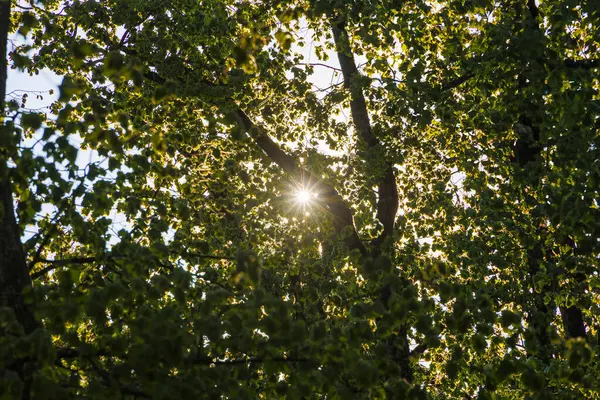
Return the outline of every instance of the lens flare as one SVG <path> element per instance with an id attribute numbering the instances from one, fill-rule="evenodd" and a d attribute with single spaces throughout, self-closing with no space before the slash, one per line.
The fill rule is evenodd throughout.
<path id="1" fill-rule="evenodd" d="M 301 204 L 306 204 L 310 202 L 312 197 L 311 193 L 306 190 L 299 190 L 296 194 L 296 201 Z"/>
<path id="2" fill-rule="evenodd" d="M 323 205 L 320 190 L 320 185 L 310 180 L 300 179 L 297 181 L 288 183 L 288 188 L 283 199 L 287 213 L 292 216 L 294 220 L 306 221 L 316 213 L 328 211 Z"/>

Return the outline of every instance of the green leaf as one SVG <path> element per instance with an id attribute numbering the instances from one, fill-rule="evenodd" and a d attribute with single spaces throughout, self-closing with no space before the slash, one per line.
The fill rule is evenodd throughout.
<path id="1" fill-rule="evenodd" d="M 21 126 L 25 129 L 34 131 L 40 128 L 45 119 L 43 115 L 39 113 L 24 113 L 21 117 Z"/>
<path id="2" fill-rule="evenodd" d="M 279 30 L 275 33 L 275 37 L 282 50 L 287 51 L 290 49 L 293 42 L 293 37 L 289 32 L 285 32 L 281 30 Z"/>

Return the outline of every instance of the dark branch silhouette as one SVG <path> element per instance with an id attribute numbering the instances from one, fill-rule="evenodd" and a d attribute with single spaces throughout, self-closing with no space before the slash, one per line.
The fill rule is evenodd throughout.
<path id="1" fill-rule="evenodd" d="M 334 228 L 337 234 L 345 235 L 345 240 L 348 246 L 352 250 L 359 250 L 361 254 L 366 255 L 366 248 L 359 238 L 354 225 L 352 211 L 345 201 L 333 186 L 314 177 L 306 170 L 300 167 L 296 159 L 283 151 L 275 142 L 250 120 L 244 111 L 238 108 L 237 113 L 241 124 L 246 132 L 250 132 L 258 146 L 266 153 L 268 157 L 286 172 L 291 175 L 313 183 L 328 210 L 332 214 Z"/>
<path id="2" fill-rule="evenodd" d="M 8 154 L 4 151 L 0 151 L 0 170 L 5 171 L 0 177 L 0 306 L 7 306 L 13 309 L 19 321 L 28 333 L 32 331 L 38 326 L 28 306 L 24 303 L 22 293 L 25 288 L 31 286 L 31 279 L 29 275 L 21 239 L 21 232 L 16 220 L 13 199 L 12 185 L 7 164 Z M 0 1 L 0 127 L 4 122 L 4 116 L 7 74 L 7 47 L 12 1 Z"/>
<path id="3" fill-rule="evenodd" d="M 445 91 L 450 90 L 457 87 L 461 85 L 476 75 L 472 73 L 470 73 L 459 77 L 446 83 L 442 85 L 442 90 Z"/>
<path id="4" fill-rule="evenodd" d="M 332 22 L 332 29 L 338 58 L 342 71 L 345 87 L 350 90 L 350 104 L 352 119 L 360 139 L 370 148 L 380 145 L 379 141 L 372 131 L 366 103 L 364 95 L 356 83 L 359 73 L 353 56 L 349 48 L 349 39 L 346 29 L 345 20 Z M 393 165 L 386 161 L 385 170 L 380 179 L 378 186 L 378 199 L 376 216 L 383 226 L 383 233 L 372 242 L 376 248 L 388 237 L 392 236 L 398 207 L 398 193 Z"/>
<path id="5" fill-rule="evenodd" d="M 564 61 L 564 65 L 569 68 L 576 68 L 587 69 L 600 68 L 600 59 L 585 59 L 577 60 L 571 59 L 567 59 Z"/>
<path id="6" fill-rule="evenodd" d="M 240 125 L 273 162 L 289 175 L 311 182 L 316 185 L 316 190 L 320 193 L 323 204 L 332 215 L 334 228 L 337 234 L 345 234 L 345 242 L 351 250 L 358 250 L 363 256 L 367 252 L 364 244 L 360 241 L 354 225 L 352 210 L 333 186 L 314 177 L 305 169 L 300 167 L 297 159 L 287 153 L 265 133 L 263 129 L 255 125 L 249 116 L 230 98 L 229 102 L 234 108 L 233 112 L 237 118 Z M 166 81 L 158 72 L 148 71 L 144 75 L 147 79 L 163 85 Z M 217 86 L 211 82 L 201 82 L 207 86 Z"/>
<path id="7" fill-rule="evenodd" d="M 108 253 L 103 255 L 100 257 L 89 256 L 83 257 L 76 257 L 65 259 L 56 259 L 52 260 L 39 258 L 36 263 L 50 264 L 48 266 L 32 274 L 32 279 L 35 280 L 58 268 L 70 265 L 76 265 L 87 264 L 95 262 L 104 262 L 107 260 L 121 258 L 126 258 L 126 256 Z M 181 256 L 186 256 L 204 259 L 223 260 L 227 260 L 231 261 L 236 259 L 231 257 L 193 253 L 186 253 Z M 161 266 L 171 269 L 170 267 L 160 263 Z"/>

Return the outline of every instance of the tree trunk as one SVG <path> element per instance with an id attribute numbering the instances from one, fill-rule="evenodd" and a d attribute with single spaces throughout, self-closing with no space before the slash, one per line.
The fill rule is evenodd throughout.
<path id="1" fill-rule="evenodd" d="M 16 318 L 24 328 L 25 334 L 33 331 L 37 325 L 32 312 L 25 303 L 23 296 L 23 289 L 32 286 L 20 237 L 20 231 L 16 220 L 10 179 L 7 166 L 7 156 L 6 151 L 0 147 L 0 307 L 8 307 L 13 310 Z M 7 72 L 7 53 L 8 33 L 10 22 L 11 1 L 0 0 L 0 129 L 7 129 L 4 125 L 4 118 Z M 25 361 L 16 359 L 7 368 L 17 373 L 23 383 L 20 398 L 26 400 L 30 398 L 31 375 Z M 5 336 L 5 332 L 0 329 L 0 336 Z"/>
<path id="2" fill-rule="evenodd" d="M 33 316 L 24 303 L 22 293 L 24 288 L 31 286 L 31 280 L 28 273 L 26 261 L 20 237 L 19 228 L 16 221 L 10 180 L 8 174 L 6 155 L 0 149 L 0 292 L 0 305 L 12 307 L 19 321 L 24 327 L 26 332 L 31 332 L 36 326 Z M 4 116 L 7 73 L 7 54 L 8 33 L 10 21 L 11 2 L 0 1 L 0 109 L 3 113 L 0 117 L 0 129 L 4 129 Z"/>

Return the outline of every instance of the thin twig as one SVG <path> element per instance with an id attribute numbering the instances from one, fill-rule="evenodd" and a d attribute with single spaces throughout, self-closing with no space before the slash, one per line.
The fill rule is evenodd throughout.
<path id="1" fill-rule="evenodd" d="M 326 64 L 320 63 L 299 63 L 296 65 L 311 66 L 317 66 L 331 69 L 337 72 L 341 73 L 343 71 L 340 69 Z"/>

